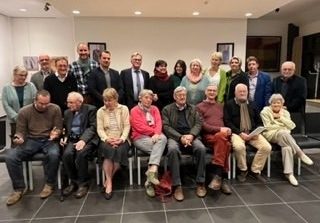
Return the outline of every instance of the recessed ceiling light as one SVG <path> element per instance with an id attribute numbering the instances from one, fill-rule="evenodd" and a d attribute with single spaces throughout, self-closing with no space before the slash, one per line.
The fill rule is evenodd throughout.
<path id="1" fill-rule="evenodd" d="M 201 14 L 197 11 L 195 11 L 192 13 L 193 16 L 197 16 Z"/>
<path id="2" fill-rule="evenodd" d="M 248 17 L 252 16 L 252 13 L 246 13 L 245 16 Z"/>
<path id="3" fill-rule="evenodd" d="M 141 15 L 143 13 L 140 11 L 135 11 L 134 14 L 137 15 Z"/>
<path id="4" fill-rule="evenodd" d="M 78 10 L 73 10 L 72 13 L 75 14 L 80 14 L 80 11 Z"/>
<path id="5" fill-rule="evenodd" d="M 24 12 L 28 11 L 26 10 L 28 9 L 22 8 L 20 9 L 19 10 L 19 11 Z"/>

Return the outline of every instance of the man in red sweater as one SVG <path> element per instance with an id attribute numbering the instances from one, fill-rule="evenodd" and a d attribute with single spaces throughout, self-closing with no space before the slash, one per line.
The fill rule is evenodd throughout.
<path id="1" fill-rule="evenodd" d="M 228 169 L 228 159 L 231 147 L 230 140 L 231 133 L 231 129 L 227 127 L 224 127 L 223 116 L 223 105 L 216 102 L 216 99 L 218 90 L 216 85 L 209 85 L 206 89 L 205 93 L 206 99 L 202 102 L 197 105 L 197 109 L 203 121 L 202 126 L 203 141 L 212 149 L 213 153 L 212 162 L 214 169 L 214 176 L 208 187 L 214 190 L 220 190 L 226 194 L 232 194 L 231 190 L 226 180 L 225 181 Z"/>

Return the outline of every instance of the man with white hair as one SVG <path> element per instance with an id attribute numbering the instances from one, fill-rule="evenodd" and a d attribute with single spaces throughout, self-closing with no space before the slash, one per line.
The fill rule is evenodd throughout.
<path id="1" fill-rule="evenodd" d="M 231 139 L 233 150 L 235 154 L 238 168 L 240 169 L 240 173 L 237 177 L 240 182 L 246 181 L 246 177 L 248 173 L 248 170 L 246 156 L 246 144 L 249 144 L 257 149 L 257 151 L 252 162 L 251 169 L 253 177 L 264 183 L 267 181 L 261 176 L 261 172 L 263 169 L 267 158 L 271 151 L 271 146 L 265 138 L 260 134 L 254 135 L 250 135 L 251 132 L 259 126 L 263 126 L 259 113 L 251 102 L 248 101 L 248 87 L 244 84 L 238 84 L 235 88 L 235 98 L 227 101 L 224 107 L 224 122 L 226 126 L 230 128 L 232 132 Z"/>
<path id="2" fill-rule="evenodd" d="M 305 78 L 295 74 L 295 64 L 291 61 L 285 61 L 281 66 L 281 76 L 277 77 L 278 78 L 273 79 L 273 93 L 280 93 L 284 97 L 285 103 L 284 105 L 290 113 L 299 112 L 305 112 L 305 106 L 307 95 L 307 86 Z"/>
<path id="3" fill-rule="evenodd" d="M 94 153 L 99 141 L 96 131 L 96 109 L 93 105 L 83 104 L 83 96 L 77 92 L 69 92 L 67 99 L 67 104 L 68 108 L 65 112 L 64 117 L 65 137 L 60 142 L 65 148 L 62 158 L 65 169 L 71 181 L 71 184 L 63 190 L 63 195 L 68 196 L 72 194 L 72 192 L 76 191 L 75 196 L 77 198 L 81 198 L 87 194 L 89 185 L 88 160 Z"/>

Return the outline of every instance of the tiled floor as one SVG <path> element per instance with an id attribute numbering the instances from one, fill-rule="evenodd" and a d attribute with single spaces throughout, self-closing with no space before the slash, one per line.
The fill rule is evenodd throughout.
<path id="1" fill-rule="evenodd" d="M 210 222 L 218 223 L 223 222 L 269 222 L 273 223 L 288 222 L 292 223 L 299 222 L 320 223 L 320 154 L 310 155 L 316 162 L 312 168 L 302 167 L 302 176 L 298 178 L 300 183 L 299 187 L 290 186 L 281 173 L 281 164 L 278 159 L 272 161 L 272 176 L 266 185 L 260 184 L 249 178 L 247 182 L 241 184 L 234 180 L 231 181 L 233 194 L 228 196 L 217 192 L 209 191 L 206 197 L 202 199 L 196 197 L 190 170 L 192 166 L 184 165 L 185 197 L 184 202 L 176 202 L 173 198 L 166 203 L 162 203 L 157 199 L 149 199 L 142 188 L 136 185 L 132 187 L 128 186 L 127 171 L 122 171 L 115 176 L 115 190 L 113 198 L 108 201 L 104 199 L 98 186 L 93 182 L 89 193 L 85 198 L 78 200 L 70 196 L 60 203 L 58 193 L 45 200 L 41 200 L 38 195 L 43 183 L 42 166 L 33 166 L 35 188 L 35 192 L 30 192 L 18 203 L 10 207 L 5 206 L 6 197 L 11 191 L 11 184 L 4 164 L 0 164 L 0 222 L 42 222 L 46 223 L 97 222 L 128 222 L 132 223 L 155 222 L 159 223 L 164 222 L 199 222 L 203 223 Z"/>

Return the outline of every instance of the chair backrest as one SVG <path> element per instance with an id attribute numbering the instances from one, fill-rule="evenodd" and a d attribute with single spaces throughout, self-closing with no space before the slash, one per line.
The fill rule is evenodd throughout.
<path id="1" fill-rule="evenodd" d="M 306 118 L 305 116 L 306 122 L 306 134 L 313 134 L 317 133 L 320 134 L 320 127 L 319 123 L 320 117 L 320 113 L 318 112 L 316 113 L 306 113 Z"/>

